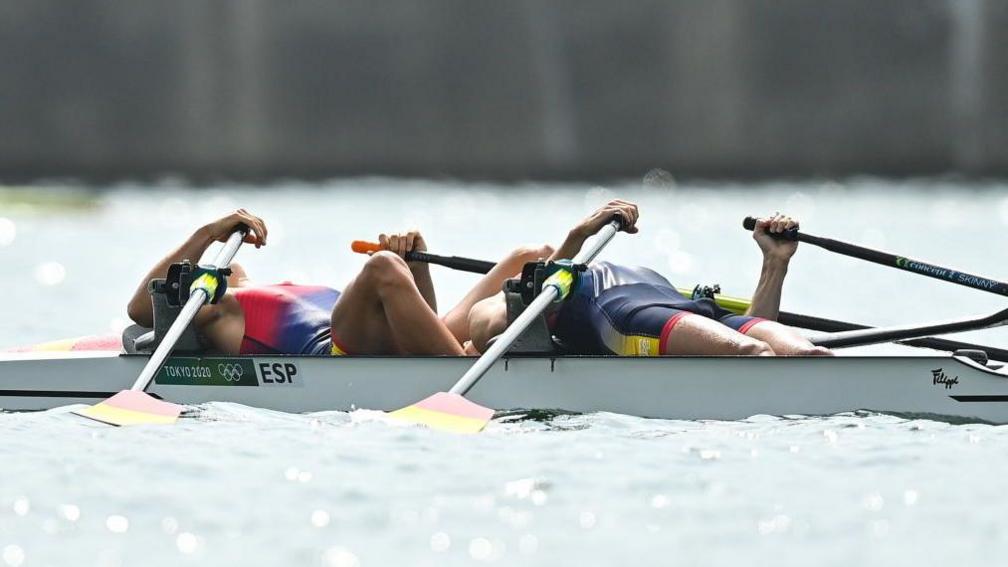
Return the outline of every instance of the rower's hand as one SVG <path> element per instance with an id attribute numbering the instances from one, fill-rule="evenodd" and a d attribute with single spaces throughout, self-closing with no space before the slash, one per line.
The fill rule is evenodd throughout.
<path id="1" fill-rule="evenodd" d="M 244 242 L 253 244 L 258 248 L 265 245 L 268 231 L 263 220 L 244 209 L 239 209 L 210 223 L 204 227 L 213 239 L 224 243 L 235 230 L 239 224 L 243 223 L 251 229 L 244 238 Z"/>
<path id="2" fill-rule="evenodd" d="M 581 222 L 574 230 L 586 238 L 595 234 L 610 222 L 614 216 L 619 216 L 622 221 L 621 230 L 632 234 L 638 232 L 636 225 L 639 215 L 637 204 L 617 199 L 611 201 L 594 212 Z"/>
<path id="3" fill-rule="evenodd" d="M 758 219 L 753 232 L 753 237 L 762 251 L 765 258 L 774 260 L 787 261 L 795 254 L 798 245 L 797 241 L 776 238 L 772 235 L 782 233 L 790 229 L 799 227 L 798 221 L 780 213 L 776 213 L 770 217 Z"/>
<path id="4" fill-rule="evenodd" d="M 427 252 L 427 246 L 422 235 L 416 230 L 412 230 L 404 233 L 379 234 L 379 242 L 381 249 L 390 251 L 405 259 L 407 253 L 412 251 L 423 252 Z"/>

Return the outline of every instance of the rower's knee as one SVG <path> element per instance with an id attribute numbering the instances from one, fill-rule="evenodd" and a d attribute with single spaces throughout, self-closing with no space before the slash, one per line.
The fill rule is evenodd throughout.
<path id="1" fill-rule="evenodd" d="M 767 342 L 755 339 L 750 339 L 742 344 L 740 348 L 740 354 L 748 356 L 773 356 L 776 354 Z"/>
<path id="2" fill-rule="evenodd" d="M 406 263 L 400 256 L 388 251 L 379 251 L 370 256 L 362 269 L 360 277 L 380 292 L 406 285 L 412 285 L 412 277 Z"/>

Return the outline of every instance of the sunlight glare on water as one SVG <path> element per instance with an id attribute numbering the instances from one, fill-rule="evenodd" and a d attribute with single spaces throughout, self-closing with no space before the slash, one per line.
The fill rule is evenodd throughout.
<path id="1" fill-rule="evenodd" d="M 294 415 L 217 401 L 173 427 L 110 428 L 69 415 L 66 408 L 34 413 L 0 413 L 0 561 L 9 566 L 54 564 L 147 565 L 212 564 L 358 566 L 508 564 L 535 565 L 685 564 L 690 565 L 987 565 L 1008 548 L 1008 534 L 999 504 L 1008 486 L 1008 429 L 863 413 L 818 417 L 756 416 L 737 422 L 652 420 L 607 413 L 493 422 L 483 435 L 459 436 L 389 424 L 367 410 Z M 751 184 L 687 183 L 654 171 L 642 182 L 602 187 L 575 184 L 503 186 L 430 181 L 369 179 L 256 187 L 121 186 L 73 200 L 87 206 L 41 210 L 35 205 L 0 211 L 0 280 L 8 296 L 0 348 L 107 331 L 124 325 L 124 305 L 147 268 L 201 224 L 240 205 L 265 218 L 272 229 L 267 247 L 241 249 L 238 259 L 254 280 L 346 284 L 365 260 L 349 251 L 349 241 L 418 226 L 435 253 L 493 259 L 519 244 L 557 243 L 572 225 L 606 199 L 621 197 L 641 203 L 640 235 L 616 237 L 601 258 L 652 267 L 682 285 L 720 283 L 727 294 L 748 295 L 756 285 L 761 257 L 740 220 L 747 214 L 792 213 L 810 233 L 854 241 L 1000 279 L 1008 278 L 999 243 L 1008 220 L 1006 186 L 929 180 L 890 182 L 871 179 Z M 987 312 L 1002 307 L 1001 299 L 801 247 L 790 269 L 783 302 L 788 310 L 873 324 L 916 322 Z M 442 311 L 463 294 L 474 277 L 437 268 L 433 271 Z M 968 334 L 969 339 L 1004 345 L 1003 329 Z"/>

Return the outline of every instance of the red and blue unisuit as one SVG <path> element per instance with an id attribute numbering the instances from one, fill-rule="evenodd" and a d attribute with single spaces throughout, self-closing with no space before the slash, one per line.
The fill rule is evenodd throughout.
<path id="1" fill-rule="evenodd" d="M 245 330 L 240 350 L 241 354 L 281 354 L 340 355 L 347 353 L 333 341 L 331 334 L 331 312 L 340 296 L 340 291 L 324 286 L 310 286 L 281 283 L 282 284 L 232 288 L 244 314 Z"/>
<path id="2" fill-rule="evenodd" d="M 580 273 L 575 287 L 556 313 L 551 326 L 555 334 L 567 348 L 580 354 L 611 354 L 635 356 L 664 355 L 669 333 L 683 317 L 693 314 L 713 319 L 743 334 L 765 319 L 735 314 L 719 306 L 710 298 L 691 299 L 681 295 L 667 279 L 650 269 L 641 267 L 629 267 L 600 262 L 589 265 L 585 272 Z"/>

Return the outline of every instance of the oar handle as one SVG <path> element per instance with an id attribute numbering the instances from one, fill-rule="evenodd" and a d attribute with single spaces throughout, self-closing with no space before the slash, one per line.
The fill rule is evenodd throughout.
<path id="1" fill-rule="evenodd" d="M 796 226 L 795 228 L 789 229 L 781 233 L 774 233 L 770 235 L 773 237 L 786 240 L 800 240 L 800 235 Z M 759 220 L 757 217 L 747 216 L 743 221 L 743 227 L 747 230 L 754 231 Z"/>
<path id="2" fill-rule="evenodd" d="M 423 262 L 444 266 L 456 270 L 484 274 L 489 272 L 496 264 L 491 262 L 455 256 L 443 256 L 417 251 L 411 251 L 406 254 L 406 261 Z M 351 249 L 358 253 L 370 253 L 382 250 L 381 244 L 358 240 L 351 243 Z"/>
<path id="3" fill-rule="evenodd" d="M 244 239 L 250 230 L 249 226 L 243 223 L 241 223 L 235 227 L 234 231 L 215 256 L 212 262 L 212 266 L 216 268 L 224 268 L 228 267 L 244 241 Z"/>
<path id="4" fill-rule="evenodd" d="M 497 264 L 493 262 L 457 256 L 442 256 L 425 252 L 411 251 L 404 256 L 407 261 L 422 262 L 444 266 L 453 269 L 475 273 L 486 274 Z M 599 238 L 595 241 L 601 244 L 587 259 L 580 263 L 588 263 L 612 237 L 617 232 L 623 228 L 623 219 L 618 215 L 614 215 L 608 225 L 598 232 Z M 351 241 L 351 248 L 354 253 L 368 254 L 383 250 L 381 244 L 362 240 Z"/>
<path id="5" fill-rule="evenodd" d="M 995 280 L 885 252 L 880 251 L 832 239 L 820 237 L 800 231 L 796 228 L 777 234 L 771 234 L 772 237 L 800 241 L 843 255 L 959 285 L 1008 297 L 1008 284 Z M 754 230 L 758 220 L 753 217 L 746 217 L 743 221 L 743 227 L 748 230 Z"/>

